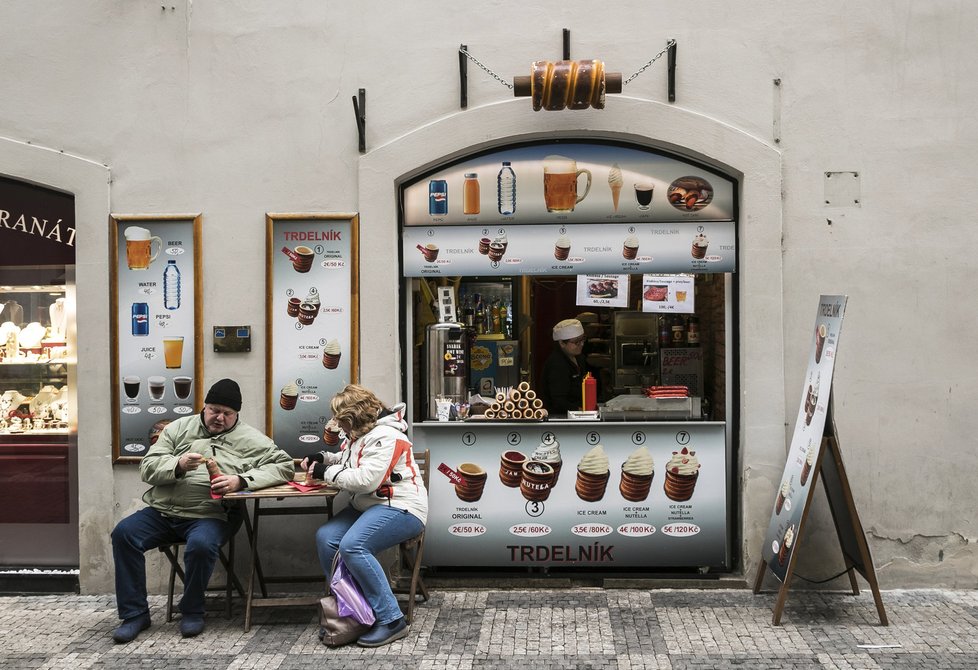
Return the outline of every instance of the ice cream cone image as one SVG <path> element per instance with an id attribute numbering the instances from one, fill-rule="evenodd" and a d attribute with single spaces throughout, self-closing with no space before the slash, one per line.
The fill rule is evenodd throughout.
<path id="1" fill-rule="evenodd" d="M 674 501 L 679 502 L 688 500 L 692 497 L 698 477 L 700 465 L 694 451 L 690 451 L 687 447 L 683 447 L 680 451 L 674 452 L 666 467 L 664 486 L 664 491 L 667 497 Z"/>
<path id="2" fill-rule="evenodd" d="M 779 515 L 783 507 L 784 503 L 788 496 L 790 489 L 789 482 L 785 481 L 782 485 L 777 496 L 775 513 Z"/>
<path id="3" fill-rule="evenodd" d="M 553 479 L 552 486 L 556 485 L 562 465 L 562 461 L 559 442 L 555 439 L 548 443 L 541 443 L 531 455 L 529 460 L 547 463 L 553 470 Z"/>
<path id="4" fill-rule="evenodd" d="M 778 557 L 779 565 L 783 565 L 791 551 L 793 543 L 795 531 L 795 526 L 793 525 L 786 530 L 779 548 Z"/>
<path id="5" fill-rule="evenodd" d="M 599 444 L 586 453 L 578 465 L 577 480 L 574 488 L 579 498 L 587 502 L 596 502 L 603 498 L 610 474 L 608 458 L 603 450 L 603 446 Z"/>
<path id="6" fill-rule="evenodd" d="M 630 455 L 622 467 L 619 489 L 624 499 L 634 502 L 640 502 L 646 500 L 649 494 L 654 474 L 654 462 L 651 455 L 646 447 L 641 447 Z"/>
<path id="7" fill-rule="evenodd" d="M 281 389 L 280 398 L 280 408 L 287 410 L 293 410 L 296 406 L 299 391 L 298 387 L 294 382 L 286 385 Z"/>
<path id="8" fill-rule="evenodd" d="M 609 186 L 612 192 L 613 206 L 614 211 L 617 212 L 619 205 L 620 193 L 623 186 L 623 178 L 621 170 L 617 163 L 614 163 L 609 173 L 608 180 Z"/>
<path id="9" fill-rule="evenodd" d="M 340 345 L 336 339 L 332 339 L 325 346 L 322 360 L 323 366 L 327 369 L 335 369 L 337 368 L 341 358 L 341 349 Z"/>

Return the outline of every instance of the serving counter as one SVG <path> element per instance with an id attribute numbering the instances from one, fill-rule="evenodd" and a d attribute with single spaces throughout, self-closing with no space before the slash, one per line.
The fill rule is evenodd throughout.
<path id="1" fill-rule="evenodd" d="M 427 565 L 450 567 L 540 567 L 729 568 L 728 483 L 730 462 L 725 422 L 548 421 L 544 422 L 468 421 L 460 422 L 421 422 L 412 425 L 412 438 L 416 446 L 430 449 L 433 466 L 429 494 L 430 507 L 426 535 L 425 560 Z"/>

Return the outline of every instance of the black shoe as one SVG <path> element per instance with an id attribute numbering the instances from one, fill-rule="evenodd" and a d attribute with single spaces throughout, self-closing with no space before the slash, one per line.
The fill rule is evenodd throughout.
<path id="1" fill-rule="evenodd" d="M 185 638 L 194 637 L 200 634 L 204 629 L 204 619 L 200 616 L 192 616 L 184 615 L 180 622 L 179 628 L 181 635 Z"/>
<path id="2" fill-rule="evenodd" d="M 112 636 L 116 643 L 126 643 L 130 642 L 137 637 L 140 632 L 150 627 L 151 620 L 148 612 L 144 614 L 124 620 L 122 624 L 113 631 Z"/>
<path id="3" fill-rule="evenodd" d="M 373 628 L 358 639 L 357 644 L 362 647 L 379 647 L 388 644 L 405 636 L 409 630 L 404 616 L 392 622 L 387 624 L 376 624 Z"/>

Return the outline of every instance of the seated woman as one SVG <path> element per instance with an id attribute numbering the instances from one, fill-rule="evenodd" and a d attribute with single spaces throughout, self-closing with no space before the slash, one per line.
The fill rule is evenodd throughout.
<path id="1" fill-rule="evenodd" d="M 317 530 L 316 543 L 321 566 L 328 577 L 337 550 L 359 585 L 376 616 L 375 625 L 357 641 L 361 647 L 378 647 L 404 637 L 407 632 L 407 625 L 383 569 L 374 555 L 422 533 L 427 517 L 427 493 L 419 466 L 414 461 L 411 441 L 406 436 L 405 407 L 402 402 L 387 410 L 374 393 L 363 387 L 350 384 L 331 399 L 332 420 L 346 435 L 337 454 L 324 451 L 306 457 L 300 464 L 310 477 L 324 480 L 351 494 L 351 503 Z"/>

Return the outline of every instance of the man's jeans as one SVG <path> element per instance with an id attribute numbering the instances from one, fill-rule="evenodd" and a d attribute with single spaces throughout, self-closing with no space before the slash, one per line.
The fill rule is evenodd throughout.
<path id="1" fill-rule="evenodd" d="M 205 591 L 219 555 L 220 548 L 228 538 L 229 525 L 226 521 L 215 519 L 196 519 L 165 516 L 153 508 L 144 508 L 120 521 L 111 534 L 115 567 L 115 584 L 119 617 L 125 620 L 148 613 L 145 560 L 144 552 L 167 544 L 186 541 L 184 556 L 185 569 L 184 592 L 179 608 L 184 616 L 203 616 Z"/>
<path id="2" fill-rule="evenodd" d="M 390 623 L 400 618 L 402 614 L 383 569 L 375 557 L 377 553 L 418 535 L 424 528 L 423 523 L 410 512 L 378 503 L 362 513 L 349 505 L 317 530 L 316 543 L 321 565 L 325 574 L 329 577 L 334 556 L 338 548 L 342 560 L 356 580 L 380 624 Z"/>

